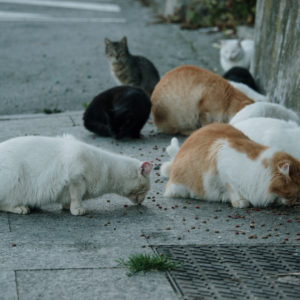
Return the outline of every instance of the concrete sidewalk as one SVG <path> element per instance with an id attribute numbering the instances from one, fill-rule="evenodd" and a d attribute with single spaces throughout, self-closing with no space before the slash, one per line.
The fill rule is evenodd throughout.
<path id="1" fill-rule="evenodd" d="M 159 175 L 160 171 L 153 170 L 151 177 L 151 190 L 142 206 L 133 206 L 129 200 L 115 195 L 108 195 L 83 203 L 89 212 L 84 216 L 76 217 L 56 205 L 47 206 L 28 215 L 21 215 L 0 213 L 0 299 L 131 299 L 178 299 L 163 272 L 150 272 L 145 275 L 126 277 L 126 270 L 117 266 L 116 259 L 125 258 L 132 253 L 152 253 L 150 245 L 217 244 L 255 244 L 259 243 L 272 244 L 280 243 L 285 239 L 287 244 L 295 243 L 296 233 L 300 233 L 300 225 L 295 218 L 300 217 L 299 208 L 265 209 L 257 211 L 250 209 L 248 213 L 242 209 L 235 209 L 227 204 L 181 199 L 162 198 L 163 189 L 167 181 Z M 121 140 L 116 142 L 111 138 L 97 137 L 85 130 L 82 124 L 82 111 L 47 116 L 43 115 L 20 115 L 0 118 L 1 129 L 0 142 L 16 136 L 33 135 L 43 135 L 50 136 L 70 133 L 85 142 L 125 156 L 133 155 L 142 160 L 150 161 L 154 164 L 160 164 L 169 159 L 163 150 L 169 143 L 171 137 L 158 132 L 151 119 L 142 131 L 144 138 L 140 140 Z M 246 234 L 236 234 L 236 229 L 247 230 Z M 249 235 L 256 235 L 258 239 L 248 239 Z M 255 229 L 249 226 L 254 219 Z M 181 136 L 180 143 L 185 139 Z"/>

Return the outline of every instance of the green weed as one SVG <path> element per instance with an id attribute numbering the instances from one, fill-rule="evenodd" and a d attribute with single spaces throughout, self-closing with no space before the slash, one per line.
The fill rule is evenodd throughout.
<path id="1" fill-rule="evenodd" d="M 123 259 L 116 260 L 116 261 L 119 265 L 120 266 L 124 266 L 129 268 L 129 273 L 128 271 L 127 275 L 130 276 L 139 272 L 141 272 L 145 273 L 146 271 L 153 270 L 169 269 L 177 267 L 181 268 L 184 265 L 180 262 L 171 262 L 169 254 L 163 254 L 159 255 L 153 254 L 131 254 L 128 259 L 128 262 Z"/>

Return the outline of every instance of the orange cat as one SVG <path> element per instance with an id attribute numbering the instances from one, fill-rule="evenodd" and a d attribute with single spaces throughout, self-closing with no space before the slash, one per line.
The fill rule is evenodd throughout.
<path id="1" fill-rule="evenodd" d="M 300 195 L 300 161 L 274 147 L 268 147 L 257 143 L 249 139 L 245 134 L 228 124 L 213 123 L 200 129 L 189 137 L 179 149 L 178 139 L 172 138 L 172 144 L 166 149 L 174 161 L 164 163 L 162 167 L 162 175 L 170 178 L 165 191 L 165 196 L 169 197 L 190 198 L 201 199 L 211 201 L 230 201 L 234 207 L 241 208 L 247 207 L 251 204 L 255 206 L 266 206 L 274 202 L 289 204 L 294 204 Z"/>
<path id="2" fill-rule="evenodd" d="M 160 131 L 171 134 L 175 134 L 179 133 L 188 135 L 199 128 L 214 122 L 228 123 L 235 114 L 247 105 L 254 103 L 254 101 L 238 90 L 233 87 L 227 80 L 207 70 L 194 66 L 185 65 L 174 69 L 168 72 L 158 83 L 155 88 L 151 98 L 152 106 L 152 113 L 155 124 Z"/>

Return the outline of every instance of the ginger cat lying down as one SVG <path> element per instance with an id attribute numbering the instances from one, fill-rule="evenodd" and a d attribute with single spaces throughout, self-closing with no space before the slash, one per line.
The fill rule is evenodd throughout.
<path id="1" fill-rule="evenodd" d="M 200 129 L 189 137 L 179 149 L 178 139 L 174 138 L 167 151 L 175 161 L 163 163 L 162 170 L 162 175 L 170 178 L 165 191 L 165 196 L 170 197 L 203 199 L 209 201 L 230 201 L 234 207 L 241 208 L 248 207 L 250 204 L 254 206 L 266 206 L 274 202 L 289 204 L 294 204 L 300 195 L 300 161 L 290 155 L 275 148 L 261 145 L 251 140 L 240 131 L 228 124 L 215 123 Z"/>
<path id="2" fill-rule="evenodd" d="M 160 131 L 170 134 L 183 134 L 188 135 L 203 126 L 216 122 L 228 123 L 235 114 L 246 106 L 255 102 L 237 89 L 232 86 L 229 82 L 220 76 L 209 71 L 195 66 L 186 65 L 174 69 L 168 72 L 158 83 L 155 88 L 151 98 L 152 106 L 152 113 L 155 124 Z"/>

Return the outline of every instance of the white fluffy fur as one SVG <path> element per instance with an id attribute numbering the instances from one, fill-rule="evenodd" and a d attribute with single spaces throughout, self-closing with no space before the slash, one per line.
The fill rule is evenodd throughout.
<path id="1" fill-rule="evenodd" d="M 249 87 L 246 84 L 229 81 L 229 82 L 233 87 L 237 89 L 243 93 L 248 97 L 253 100 L 259 102 L 272 102 L 270 96 L 270 95 L 265 96 L 261 94 L 260 94 Z"/>
<path id="2" fill-rule="evenodd" d="M 249 70 L 252 56 L 253 56 L 254 42 L 253 40 L 247 40 L 247 39 L 240 42 L 239 40 L 222 40 L 221 42 L 220 59 L 221 65 L 225 72 L 233 67 L 238 66 L 243 67 Z"/>
<path id="3" fill-rule="evenodd" d="M 239 123 L 247 119 L 251 118 L 262 117 L 266 117 L 285 120 L 288 121 L 290 120 L 300 124 L 300 120 L 297 114 L 293 111 L 284 107 L 284 106 L 278 104 L 272 103 L 260 102 L 259 102 L 246 106 L 240 111 L 231 119 L 229 124 L 234 125 Z"/>
<path id="4" fill-rule="evenodd" d="M 231 202 L 234 207 L 241 208 L 248 207 L 250 203 L 254 206 L 266 206 L 275 201 L 280 203 L 284 203 L 284 199 L 275 194 L 268 194 L 269 183 L 272 178 L 271 169 L 263 167 L 262 160 L 265 158 L 271 158 L 275 152 L 280 150 L 272 146 L 266 150 L 255 160 L 248 158 L 246 154 L 237 151 L 229 146 L 227 140 L 219 140 L 221 146 L 218 152 L 217 161 L 217 167 L 218 173 L 215 177 L 210 174 L 206 174 L 203 181 L 205 192 L 205 200 L 210 201 L 216 201 Z M 169 197 L 189 198 L 200 199 L 195 194 L 182 184 L 171 184 L 165 191 L 164 196 Z M 233 192 L 231 194 L 228 189 L 228 183 Z M 163 165 L 168 164 L 173 162 L 168 162 Z"/>
<path id="5" fill-rule="evenodd" d="M 9 140 L 0 144 L 0 210 L 23 214 L 30 213 L 29 206 L 39 206 L 52 203 L 60 203 L 64 207 L 70 206 L 70 210 L 73 215 L 81 215 L 86 212 L 82 206 L 82 200 L 96 198 L 107 193 L 114 193 L 126 197 L 136 204 L 142 203 L 150 187 L 150 180 L 149 175 L 152 168 L 151 164 L 113 154 L 83 143 L 68 135 L 61 137 L 52 138 L 48 137 L 20 137 Z"/>
<path id="6" fill-rule="evenodd" d="M 298 124 L 292 121 L 287 122 L 282 120 L 270 118 L 252 118 L 234 125 L 234 126 L 241 131 L 246 134 L 249 138 L 258 143 L 268 146 L 272 147 L 276 147 L 283 151 L 288 153 L 299 160 L 300 160 L 300 128 Z"/>
<path id="7" fill-rule="evenodd" d="M 163 176 L 168 177 L 170 176 L 171 168 L 173 161 L 179 150 L 180 146 L 177 138 L 172 138 L 171 143 L 167 148 L 166 150 L 167 152 L 170 156 L 172 160 L 172 161 L 164 163 L 161 168 L 161 172 Z"/>

